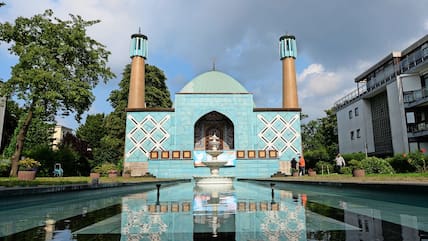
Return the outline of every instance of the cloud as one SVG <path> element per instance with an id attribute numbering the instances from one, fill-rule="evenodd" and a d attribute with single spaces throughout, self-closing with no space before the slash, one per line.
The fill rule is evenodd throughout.
<path id="1" fill-rule="evenodd" d="M 401 50 L 427 33 L 428 27 L 428 0 L 415 0 L 410 3 L 398 0 L 388 0 L 372 1 L 368 0 L 354 1 L 333 0 L 325 1 L 272 0 L 267 3 L 263 1 L 233 0 L 202 1 L 192 0 L 163 1 L 135 0 L 122 1 L 116 0 L 77 0 L 73 1 L 59 0 L 41 0 L 37 1 L 13 0 L 0 10 L 0 21 L 11 21 L 18 16 L 30 16 L 42 12 L 47 8 L 52 8 L 58 17 L 68 19 L 68 13 L 80 15 L 87 20 L 99 19 L 101 22 L 89 28 L 88 33 L 98 41 L 106 45 L 111 52 L 109 64 L 118 77 L 103 88 L 107 91 L 116 88 L 125 65 L 130 62 L 128 52 L 130 35 L 138 31 L 139 26 L 149 39 L 149 54 L 147 62 L 162 67 L 168 79 L 167 83 L 172 95 L 198 74 L 211 69 L 215 57 L 217 69 L 234 77 L 253 93 L 257 107 L 279 107 L 281 102 L 281 65 L 278 54 L 278 38 L 285 33 L 296 35 L 298 51 L 296 64 L 299 75 L 299 90 L 303 111 L 312 110 L 314 119 L 348 91 L 355 87 L 353 78 L 392 51 Z M 106 100 L 97 97 L 95 105 L 101 106 Z M 4 63 L 5 56 L 0 56 L 0 61 Z"/>
<path id="2" fill-rule="evenodd" d="M 312 64 L 303 70 L 303 71 L 298 77 L 298 82 L 302 82 L 307 78 L 313 75 L 315 75 L 320 74 L 324 72 L 324 67 L 320 64 Z"/>
<path id="3" fill-rule="evenodd" d="M 298 76 L 298 81 L 304 86 L 302 99 L 309 95 L 325 96 L 327 94 L 335 93 L 340 88 L 340 84 L 342 79 L 337 73 L 330 72 L 326 72 L 321 64 L 311 64 L 303 71 L 301 75 Z"/>
<path id="4" fill-rule="evenodd" d="M 324 115 L 324 111 L 333 107 L 335 101 L 351 92 L 356 86 L 352 78 L 356 76 L 359 71 L 363 71 L 366 65 L 365 63 L 360 63 L 360 65 L 351 71 L 348 69 L 340 69 L 336 71 L 327 71 L 322 64 L 311 64 L 305 68 L 302 72 L 298 74 L 299 101 L 302 108 L 302 112 L 309 115 L 310 118 L 317 118 Z"/>

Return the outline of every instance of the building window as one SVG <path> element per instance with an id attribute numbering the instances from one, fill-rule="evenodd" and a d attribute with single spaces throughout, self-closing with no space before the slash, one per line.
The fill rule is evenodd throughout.
<path id="1" fill-rule="evenodd" d="M 359 116 L 359 110 L 357 106 L 354 110 L 354 114 L 356 117 Z"/>
<path id="2" fill-rule="evenodd" d="M 358 138 L 362 137 L 360 135 L 360 129 L 358 129 L 357 128 L 356 133 L 357 138 Z"/>
<path id="3" fill-rule="evenodd" d="M 422 47 L 423 57 L 425 57 L 423 58 L 428 57 L 428 44 L 424 44 Z"/>
<path id="4" fill-rule="evenodd" d="M 352 119 L 352 110 L 350 110 L 348 114 L 349 114 L 349 119 Z"/>
<path id="5" fill-rule="evenodd" d="M 352 140 L 356 139 L 354 137 L 354 131 L 351 131 L 350 134 L 351 140 Z"/>

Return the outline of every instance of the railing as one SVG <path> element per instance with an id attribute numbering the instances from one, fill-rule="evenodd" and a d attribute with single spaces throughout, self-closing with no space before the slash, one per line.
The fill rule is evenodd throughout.
<path id="1" fill-rule="evenodd" d="M 428 87 L 425 87 L 425 88 L 417 90 L 411 91 L 407 91 L 403 93 L 404 104 L 405 103 L 411 103 L 427 97 L 428 97 Z"/>
<path id="2" fill-rule="evenodd" d="M 422 131 L 428 131 L 428 122 L 418 122 L 420 123 L 415 123 L 407 124 L 407 132 L 410 133 L 414 133 Z"/>
<path id="3" fill-rule="evenodd" d="M 364 94 L 367 92 L 367 88 L 366 84 L 362 84 L 364 85 L 358 86 L 360 87 L 354 90 L 337 101 L 335 102 L 334 107 L 337 108 L 338 108 L 346 104 Z"/>
<path id="4" fill-rule="evenodd" d="M 406 56 L 406 58 L 403 58 L 400 63 L 401 71 L 403 73 L 412 69 L 428 61 L 428 51 L 420 49 Z"/>
<path id="5" fill-rule="evenodd" d="M 404 73 L 427 62 L 428 62 L 428 49 L 423 47 L 401 59 L 400 64 L 400 70 L 398 70 L 394 73 L 388 76 L 381 80 L 377 81 L 369 87 L 365 84 L 354 90 L 337 101 L 335 103 L 333 108 L 338 109 L 354 100 L 367 92 L 370 92 L 378 88 L 395 79 L 397 74 Z M 428 96 L 428 91 L 426 88 L 420 90 L 408 92 L 404 93 L 404 102 L 408 103 L 424 98 Z"/>

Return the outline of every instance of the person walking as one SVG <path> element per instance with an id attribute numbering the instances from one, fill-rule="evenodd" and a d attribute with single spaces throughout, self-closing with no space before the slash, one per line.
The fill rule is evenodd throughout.
<path id="1" fill-rule="evenodd" d="M 295 158 L 293 157 L 291 161 L 291 167 L 292 169 L 296 169 L 297 171 L 297 162 Z"/>
<path id="2" fill-rule="evenodd" d="M 291 161 L 291 175 L 293 176 L 297 176 L 298 173 L 297 162 L 295 157 L 293 157 Z"/>
<path id="3" fill-rule="evenodd" d="M 302 155 L 300 155 L 299 158 L 299 174 L 300 176 L 304 176 L 305 174 L 305 161 Z"/>
<path id="4" fill-rule="evenodd" d="M 340 153 L 338 153 L 335 159 L 336 164 L 335 167 L 336 170 L 334 170 L 338 173 L 341 173 L 341 168 L 345 166 L 345 161 L 343 157 L 342 157 Z"/>

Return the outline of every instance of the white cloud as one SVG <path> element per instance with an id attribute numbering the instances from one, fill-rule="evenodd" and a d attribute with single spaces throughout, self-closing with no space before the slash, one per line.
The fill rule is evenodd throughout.
<path id="1" fill-rule="evenodd" d="M 333 107 L 335 101 L 346 95 L 356 88 L 353 78 L 364 68 L 365 64 L 360 64 L 361 66 L 354 68 L 356 69 L 343 68 L 333 71 L 327 71 L 323 65 L 318 63 L 319 64 L 311 64 L 304 69 L 302 71 L 298 76 L 299 99 L 302 112 L 309 115 L 310 119 L 317 118 L 325 115 L 323 111 Z"/>
<path id="2" fill-rule="evenodd" d="M 324 67 L 320 64 L 312 64 L 303 70 L 303 71 L 298 77 L 298 82 L 301 82 L 305 80 L 308 76 L 316 74 L 320 74 L 324 72 Z"/>
<path id="3" fill-rule="evenodd" d="M 303 72 L 298 77 L 298 82 L 302 85 L 301 92 L 301 98 L 306 98 L 307 96 L 311 96 L 315 95 L 319 96 L 323 96 L 334 93 L 341 87 L 341 83 L 343 79 L 338 73 L 330 72 L 326 72 L 321 64 L 312 64 L 303 70 Z"/>
<path id="4" fill-rule="evenodd" d="M 256 104 L 261 107 L 278 107 L 280 102 L 281 70 L 277 46 L 279 36 L 288 32 L 296 36 L 299 52 L 296 62 L 302 61 L 300 56 L 305 56 L 302 65 L 307 67 L 299 73 L 298 82 L 302 111 L 313 110 L 315 118 L 343 95 L 354 87 L 353 79 L 362 71 L 392 51 L 401 50 L 411 41 L 419 38 L 428 31 L 428 19 L 426 15 L 428 0 L 416 0 L 409 4 L 404 1 L 379 1 L 345 2 L 341 0 L 321 1 L 312 1 L 310 9 L 305 2 L 294 0 L 288 1 L 274 0 L 270 2 L 241 0 L 229 1 L 224 0 L 210 1 L 183 0 L 169 1 L 131 0 L 124 1 L 114 0 L 41 0 L 35 1 L 16 0 L 7 2 L 5 7 L 0 8 L 0 21 L 12 21 L 19 16 L 29 17 L 52 7 L 56 16 L 67 20 L 69 13 L 80 15 L 86 20 L 100 19 L 102 22 L 88 28 L 88 33 L 96 40 L 106 45 L 111 52 L 109 64 L 118 77 L 105 87 L 105 92 L 117 87 L 124 66 L 130 61 L 128 53 L 130 35 L 141 29 L 149 37 L 149 50 L 148 63 L 161 66 L 167 77 L 170 90 L 180 90 L 186 82 L 201 72 L 209 70 L 215 57 L 218 69 L 236 78 L 255 96 Z M 105 95 L 97 95 L 95 106 L 109 105 L 105 100 Z M 2 54 L 0 60 L 2 64 L 9 60 Z M 390 18 L 390 16 L 406 16 L 406 18 Z"/>

